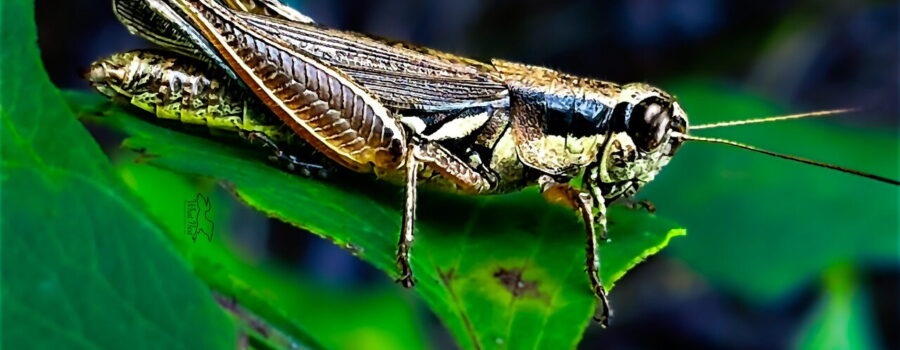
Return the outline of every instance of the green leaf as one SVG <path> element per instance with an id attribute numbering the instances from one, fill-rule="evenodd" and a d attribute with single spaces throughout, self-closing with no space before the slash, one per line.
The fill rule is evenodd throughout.
<path id="1" fill-rule="evenodd" d="M 0 1 L 0 48 L 0 139 L 2 143 L 2 225 L 2 285 L 0 291 L 3 330 L 2 347 L 38 349 L 112 348 L 232 349 L 236 343 L 234 325 L 213 300 L 208 289 L 189 274 L 183 261 L 166 244 L 159 228 L 144 214 L 112 171 L 104 154 L 68 108 L 58 91 L 50 82 L 40 63 L 36 42 L 33 3 L 25 0 Z"/>
<path id="2" fill-rule="evenodd" d="M 516 194 L 478 198 L 432 193 L 421 195 L 415 244 L 412 260 L 418 283 L 415 288 L 465 348 L 574 348 L 590 320 L 595 304 L 584 270 L 583 228 L 573 214 L 563 208 L 547 205 L 533 189 Z M 77 95 L 73 99 L 85 109 L 84 114 L 106 114 L 98 120 L 131 135 L 125 146 L 143 151 L 145 161 L 169 169 L 226 180 L 244 201 L 267 214 L 326 237 L 392 276 L 396 276 L 394 252 L 399 231 L 401 190 L 362 176 L 324 182 L 290 175 L 268 165 L 261 154 L 164 129 L 106 106 L 91 105 L 88 97 Z M 684 234 L 684 230 L 646 213 L 611 207 L 610 242 L 602 244 L 602 277 L 610 286 L 634 265 L 665 246 L 671 237 Z"/>
<path id="3" fill-rule="evenodd" d="M 127 185 L 142 197 L 153 215 L 166 225 L 171 241 L 193 265 L 196 273 L 221 294 L 233 299 L 237 305 L 252 310 L 256 317 L 264 319 L 268 326 L 284 333 L 294 340 L 312 348 L 343 349 L 377 348 L 390 349 L 420 349 L 425 347 L 423 323 L 413 311 L 409 300 L 400 294 L 401 289 L 381 285 L 362 290 L 338 290 L 317 284 L 313 281 L 256 258 L 247 257 L 245 251 L 233 238 L 228 223 L 234 222 L 233 213 L 239 204 L 231 195 L 207 180 L 191 178 L 162 169 L 133 162 L 126 157 L 118 167 Z M 195 243 L 184 227 L 184 201 L 195 198 L 199 192 L 210 199 L 211 212 L 209 216 L 214 224 L 213 239 L 199 238 Z M 258 234 L 265 234 L 266 225 L 257 225 Z M 242 222 L 243 229 L 255 229 Z"/>
<path id="4" fill-rule="evenodd" d="M 858 278 L 850 265 L 841 264 L 829 269 L 824 276 L 825 292 L 824 297 L 802 329 L 794 345 L 796 349 L 802 350 L 879 349 L 878 342 L 873 332 L 875 328 L 871 304 L 865 292 L 860 288 Z"/>
<path id="5" fill-rule="evenodd" d="M 716 144 L 687 143 L 655 181 L 638 196 L 654 201 L 661 216 L 676 218 L 690 228 L 692 239 L 673 243 L 671 253 L 685 261 L 706 278 L 753 301 L 766 302 L 813 280 L 831 265 L 847 261 L 898 261 L 897 240 L 898 187 L 887 184 Z M 900 157 L 896 134 L 891 130 L 868 130 L 839 123 L 854 118 L 854 114 L 815 120 L 784 122 L 695 131 L 698 135 L 720 137 L 747 143 L 771 150 L 834 163 L 893 178 L 900 178 Z M 669 89 L 677 94 L 693 124 L 776 115 L 787 112 L 762 98 L 709 81 L 695 80 L 673 84 Z"/>

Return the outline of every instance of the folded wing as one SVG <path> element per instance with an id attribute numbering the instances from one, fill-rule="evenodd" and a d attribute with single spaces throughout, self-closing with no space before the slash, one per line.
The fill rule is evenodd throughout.
<path id="1" fill-rule="evenodd" d="M 507 105 L 507 89 L 500 81 L 492 65 L 402 42 L 390 41 L 361 34 L 331 29 L 312 24 L 280 20 L 247 13 L 237 13 L 248 25 L 280 39 L 297 51 L 304 52 L 345 73 L 373 93 L 388 107 L 406 110 L 440 111 L 487 105 Z"/>
<path id="2" fill-rule="evenodd" d="M 239 78 L 280 118 L 305 140 L 332 159 L 348 168 L 363 172 L 371 171 L 374 167 L 390 169 L 401 166 L 406 145 L 404 132 L 390 112 L 378 100 L 344 73 L 301 51 L 294 50 L 278 36 L 271 35 L 248 23 L 234 11 L 213 0 L 172 0 L 192 26 L 202 34 Z"/>

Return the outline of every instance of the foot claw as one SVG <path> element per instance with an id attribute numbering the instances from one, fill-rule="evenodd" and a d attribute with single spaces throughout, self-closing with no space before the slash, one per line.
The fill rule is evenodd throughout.
<path id="1" fill-rule="evenodd" d="M 598 310 L 593 317 L 594 321 L 598 323 L 603 329 L 608 327 L 612 312 L 609 303 L 605 289 L 601 285 L 598 291 L 595 292 L 599 300 L 599 302 L 597 306 Z"/>
<path id="2" fill-rule="evenodd" d="M 411 288 L 415 285 L 415 281 L 413 277 L 413 273 L 408 259 L 398 258 L 397 263 L 400 269 L 400 277 L 395 280 L 396 283 L 400 283 L 403 287 L 407 288 Z M 398 255 L 401 256 L 408 256 L 403 254 Z"/>
<path id="3" fill-rule="evenodd" d="M 593 318 L 594 321 L 599 324 L 601 328 L 605 329 L 608 328 L 609 322 L 609 315 L 605 314 L 599 315 L 595 315 Z"/>
<path id="4" fill-rule="evenodd" d="M 412 274 L 408 274 L 402 276 L 396 280 L 395 281 L 396 283 L 400 283 L 403 287 L 408 289 L 414 287 L 415 283 L 415 281 L 411 275 Z"/>

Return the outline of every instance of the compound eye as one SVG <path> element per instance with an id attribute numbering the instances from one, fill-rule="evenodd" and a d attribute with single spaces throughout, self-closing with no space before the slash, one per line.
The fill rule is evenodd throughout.
<path id="1" fill-rule="evenodd" d="M 646 152 L 657 149 L 661 144 L 664 138 L 670 123 L 672 116 L 672 105 L 655 96 L 642 101 L 632 109 L 627 127 L 627 132 L 632 138 L 636 146 L 641 150 Z"/>

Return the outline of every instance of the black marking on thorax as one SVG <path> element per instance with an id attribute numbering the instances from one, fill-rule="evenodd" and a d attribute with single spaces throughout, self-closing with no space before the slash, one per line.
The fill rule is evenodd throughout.
<path id="1" fill-rule="evenodd" d="M 585 137 L 607 133 L 610 127 L 611 116 L 613 115 L 613 109 L 598 101 L 584 98 L 584 96 L 574 96 L 570 94 L 543 94 L 543 101 L 545 113 L 545 131 L 546 135 Z"/>
<path id="2" fill-rule="evenodd" d="M 627 121 L 633 109 L 634 105 L 630 103 L 626 102 L 619 102 L 611 112 L 609 116 L 609 130 L 613 132 L 622 132 L 626 130 L 627 126 Z"/>

